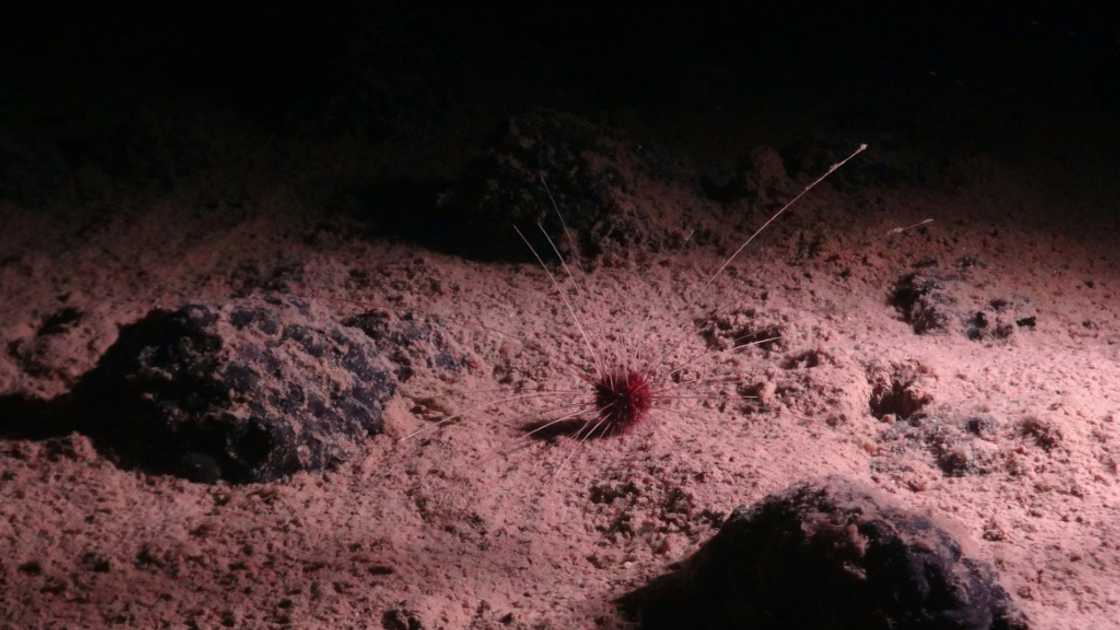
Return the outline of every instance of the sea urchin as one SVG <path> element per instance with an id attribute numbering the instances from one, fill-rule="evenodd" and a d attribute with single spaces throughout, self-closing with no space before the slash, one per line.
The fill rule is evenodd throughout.
<path id="1" fill-rule="evenodd" d="M 654 394 L 649 375 L 634 369 L 619 369 L 602 375 L 593 381 L 595 406 L 599 411 L 600 422 L 602 426 L 601 436 L 610 436 L 624 434 L 643 421 L 647 416 L 653 404 Z"/>

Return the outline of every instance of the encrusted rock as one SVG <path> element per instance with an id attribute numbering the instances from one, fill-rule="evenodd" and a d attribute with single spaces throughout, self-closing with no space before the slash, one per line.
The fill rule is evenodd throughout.
<path id="1" fill-rule="evenodd" d="M 343 324 L 360 329 L 381 348 L 387 353 L 387 357 L 395 366 L 395 374 L 402 383 L 414 375 L 418 369 L 440 373 L 445 375 L 460 372 L 470 361 L 461 351 L 457 350 L 441 331 L 442 324 L 434 318 L 407 311 L 399 315 L 385 310 L 373 310 L 360 313 L 344 320 Z"/>
<path id="2" fill-rule="evenodd" d="M 956 299 L 945 291 L 944 279 L 927 272 L 912 272 L 899 278 L 892 289 L 889 301 L 898 311 L 902 318 L 911 325 L 916 334 L 924 334 L 937 331 L 945 330 L 952 318 L 951 308 L 956 304 Z"/>
<path id="3" fill-rule="evenodd" d="M 536 224 L 541 223 L 553 237 L 555 246 L 566 254 L 597 254 L 603 238 L 618 238 L 633 231 L 617 229 L 624 221 L 620 193 L 628 187 L 619 165 L 620 145 L 608 130 L 573 115 L 547 110 L 538 110 L 510 118 L 496 135 L 486 155 L 472 164 L 443 218 L 468 253 L 488 258 L 499 257 L 531 259 L 531 254 L 510 227 L 517 225 L 543 255 L 550 253 L 551 247 L 538 231 Z M 561 223 L 552 203 L 564 214 L 566 225 Z M 495 239 L 494 234 L 506 234 L 509 238 Z M 572 252 L 573 241 L 580 251 Z"/>
<path id="4" fill-rule="evenodd" d="M 915 451 L 924 452 L 918 455 L 940 470 L 945 476 L 956 477 L 988 474 L 998 469 L 1002 461 L 999 446 L 991 441 L 999 429 L 996 419 L 986 416 L 963 417 L 955 415 L 949 410 L 942 408 L 927 415 L 923 413 L 907 419 L 900 418 L 881 432 L 878 437 L 879 449 L 871 464 L 873 472 L 901 473 L 914 470 Z"/>
<path id="5" fill-rule="evenodd" d="M 974 341 L 995 342 L 1007 340 L 1019 329 L 1032 330 L 1037 326 L 1037 316 L 1028 299 L 1022 297 L 981 299 L 977 294 L 975 283 L 969 283 L 964 273 L 976 263 L 963 259 L 957 263 L 961 273 L 940 271 L 932 260 L 920 269 L 900 276 L 892 288 L 887 302 L 898 311 L 902 319 L 910 324 L 917 335 L 948 331 L 958 324 L 965 336 Z"/>
<path id="6" fill-rule="evenodd" d="M 871 489 L 836 476 L 814 482 L 798 484 L 751 507 L 737 509 L 714 538 L 708 541 L 695 555 L 678 564 L 676 570 L 621 598 L 622 607 L 645 629 L 676 628 L 714 629 L 735 628 L 812 628 L 817 629 L 1008 630 L 1028 627 L 987 565 L 966 556 L 953 536 L 926 518 L 897 508 Z"/>
<path id="7" fill-rule="evenodd" d="M 360 450 L 365 439 L 382 431 L 382 407 L 395 390 L 396 378 L 375 342 L 361 331 L 334 322 L 324 308 L 295 298 L 249 297 L 218 305 L 188 305 L 173 311 L 156 309 L 139 321 L 121 329 L 118 340 L 76 387 L 71 400 L 81 428 L 123 465 L 205 481 L 255 482 L 275 479 L 297 471 L 329 468 L 346 460 Z"/>

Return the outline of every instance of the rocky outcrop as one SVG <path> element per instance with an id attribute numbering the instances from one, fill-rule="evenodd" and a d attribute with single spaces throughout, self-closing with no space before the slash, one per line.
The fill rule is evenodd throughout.
<path id="1" fill-rule="evenodd" d="M 736 510 L 718 533 L 693 556 L 677 565 L 676 570 L 623 597 L 620 604 L 645 629 L 678 628 L 716 629 L 735 628 L 775 629 L 780 628 L 846 629 L 1010 630 L 1027 628 L 988 566 L 966 555 L 953 536 L 924 517 L 901 510 L 870 489 L 836 476 L 816 482 L 798 484 L 753 506 Z"/>
<path id="2" fill-rule="evenodd" d="M 174 310 L 154 310 L 141 320 L 122 328 L 118 339 L 75 388 L 70 399 L 81 430 L 122 465 L 204 481 L 254 482 L 272 480 L 297 471 L 331 468 L 353 456 L 369 436 L 382 432 L 382 407 L 395 390 L 397 377 L 375 342 L 361 330 L 336 323 L 323 307 L 292 297 L 246 297 L 218 305 L 190 305 Z"/>
<path id="3" fill-rule="evenodd" d="M 572 114 L 546 109 L 536 109 L 510 117 L 497 127 L 456 181 L 424 181 L 400 180 L 375 183 L 354 195 L 357 209 L 376 235 L 395 234 L 435 248 L 476 259 L 534 261 L 535 257 L 514 229 L 515 225 L 545 260 L 555 260 L 554 246 L 564 257 L 594 258 L 609 248 L 651 240 L 672 244 L 675 230 L 652 219 L 648 201 L 633 197 L 641 181 L 670 182 L 678 168 L 662 150 L 634 142 L 618 132 Z"/>

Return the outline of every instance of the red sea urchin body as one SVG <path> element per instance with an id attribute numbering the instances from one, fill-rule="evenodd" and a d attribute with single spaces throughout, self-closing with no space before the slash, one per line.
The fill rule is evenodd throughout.
<path id="1" fill-rule="evenodd" d="M 603 375 L 595 384 L 595 403 L 604 424 L 603 436 L 618 435 L 628 432 L 645 418 L 652 407 L 653 393 L 648 377 L 640 371 L 623 369 Z"/>

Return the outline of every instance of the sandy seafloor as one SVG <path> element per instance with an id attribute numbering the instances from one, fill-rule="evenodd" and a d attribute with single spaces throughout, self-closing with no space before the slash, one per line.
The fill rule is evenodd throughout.
<path id="1" fill-rule="evenodd" d="M 688 360 L 691 378 L 735 377 L 708 387 L 683 383 L 676 398 L 628 435 L 578 444 L 570 436 L 525 443 L 519 427 L 548 410 L 548 398 L 482 404 L 537 389 L 587 391 L 580 376 L 594 364 L 560 298 L 536 263 L 479 263 L 404 242 L 369 238 L 344 219 L 320 219 L 312 209 L 279 213 L 282 195 L 259 207 L 226 205 L 190 208 L 190 199 L 108 214 L 33 213 L 6 207 L 0 259 L 0 392 L 52 397 L 64 392 L 116 338 L 116 329 L 157 307 L 226 300 L 237 291 L 284 291 L 347 315 L 375 309 L 430 318 L 469 366 L 460 372 L 420 372 L 402 386 L 387 408 L 385 434 L 369 439 L 364 456 L 336 470 L 261 485 L 207 485 L 120 469 L 77 433 L 49 440 L 0 439 L 0 627 L 47 627 L 556 628 L 624 627 L 610 602 L 660 574 L 711 536 L 730 511 L 802 480 L 835 472 L 865 482 L 951 527 L 971 554 L 994 565 L 999 580 L 1036 628 L 1120 628 L 1120 227 L 1106 187 L 1048 186 L 1018 166 L 979 161 L 953 186 L 820 186 L 741 255 L 707 290 L 700 290 L 712 269 L 768 215 L 746 201 L 723 208 L 671 183 L 640 182 L 629 194 L 656 224 L 683 236 L 696 227 L 709 236 L 653 251 L 640 241 L 584 262 L 564 287 L 601 358 L 634 352 L 654 363 Z M 887 299 L 898 278 L 930 268 L 951 275 L 958 299 L 981 306 L 1002 299 L 1035 325 L 1013 325 L 1007 338 L 970 339 L 957 319 L 943 332 L 919 336 Z M 986 418 L 982 435 L 957 432 L 948 445 L 870 414 L 872 387 L 885 374 L 913 374 L 933 423 Z M 735 326 L 760 321 L 782 335 L 773 345 L 719 354 L 703 331 L 719 321 Z M 57 335 L 36 337 L 44 319 L 66 306 L 82 312 L 80 320 Z M 397 439 L 460 411 L 463 419 L 406 441 Z M 964 464 L 947 470 L 944 450 L 958 447 Z M 933 222 L 898 234 L 891 230 L 928 219 Z"/>

